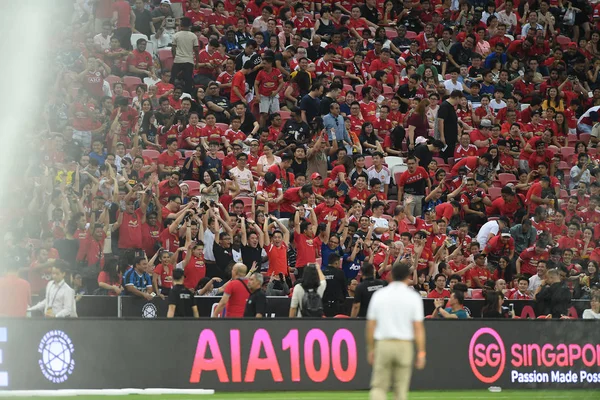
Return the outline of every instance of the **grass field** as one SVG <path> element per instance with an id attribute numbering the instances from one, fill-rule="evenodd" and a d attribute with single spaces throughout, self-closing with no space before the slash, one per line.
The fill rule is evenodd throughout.
<path id="1" fill-rule="evenodd" d="M 30 397 L 36 400 L 78 400 L 82 399 L 91 400 L 214 400 L 282 400 L 364 400 L 368 399 L 368 391 L 356 391 L 354 392 L 274 392 L 252 393 L 217 393 L 213 395 L 142 395 L 110 396 L 45 397 Z M 498 393 L 492 393 L 488 391 L 474 390 L 472 391 L 429 391 L 411 392 L 409 396 L 411 400 L 534 400 L 600 400 L 600 390 L 509 390 Z M 393 398 L 390 394 L 389 399 Z"/>

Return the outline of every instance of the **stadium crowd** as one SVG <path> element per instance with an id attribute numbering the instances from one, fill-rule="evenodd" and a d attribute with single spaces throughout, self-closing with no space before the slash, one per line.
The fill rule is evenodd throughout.
<path id="1" fill-rule="evenodd" d="M 449 309 L 438 299 L 434 316 L 462 318 L 464 297 L 487 299 L 487 316 L 501 316 L 503 299 L 536 299 L 555 319 L 565 315 L 571 299 L 593 299 L 591 317 L 600 318 L 600 159 L 596 146 L 600 138 L 600 7 L 583 0 L 486 1 L 478 0 L 363 1 L 223 0 L 77 0 L 71 22 L 58 32 L 52 67 L 56 72 L 43 113 L 43 128 L 22 183 L 29 197 L 15 208 L 15 227 L 4 234 L 9 258 L 19 270 L 0 284 L 0 293 L 25 276 L 33 294 L 43 295 L 50 280 L 65 271 L 75 294 L 126 295 L 167 298 L 174 285 L 173 273 L 177 268 L 177 291 L 188 290 L 198 295 L 224 295 L 225 303 L 264 288 L 268 295 L 292 296 L 292 316 L 314 308 L 312 292 L 323 298 L 323 313 L 333 317 L 348 294 L 356 298 L 352 316 L 364 316 L 372 292 L 387 283 L 393 263 L 406 260 L 413 265 L 413 284 L 424 298 L 449 299 Z"/>

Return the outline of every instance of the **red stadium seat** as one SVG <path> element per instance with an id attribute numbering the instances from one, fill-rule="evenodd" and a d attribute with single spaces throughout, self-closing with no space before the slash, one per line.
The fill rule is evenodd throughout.
<path id="1" fill-rule="evenodd" d="M 200 193 L 200 182 L 193 180 L 186 180 L 182 182 L 186 184 L 187 184 L 189 188 L 189 194 L 192 195 L 199 195 Z"/>
<path id="2" fill-rule="evenodd" d="M 155 161 L 157 160 L 160 154 L 160 152 L 156 150 L 152 149 L 144 149 L 142 152 L 142 156 L 144 157 L 148 157 Z"/>
<path id="3" fill-rule="evenodd" d="M 369 168 L 373 165 L 373 161 L 372 156 L 368 155 L 366 155 L 365 158 L 365 168 Z"/>
<path id="4" fill-rule="evenodd" d="M 170 49 L 159 49 L 158 51 L 158 55 L 162 70 L 170 70 L 172 69 L 173 61 L 173 56 Z"/>
<path id="5" fill-rule="evenodd" d="M 489 187 L 488 189 L 488 193 L 492 201 L 493 201 L 501 196 L 501 187 Z"/>
<path id="6" fill-rule="evenodd" d="M 575 148 L 571 147 L 562 147 L 560 150 L 561 156 L 562 154 L 563 159 L 567 159 L 571 157 L 574 153 L 575 152 Z"/>
<path id="7" fill-rule="evenodd" d="M 498 174 L 498 179 L 500 182 L 502 186 L 502 187 L 509 183 L 515 183 L 518 181 L 517 180 L 514 174 L 508 173 L 502 173 Z"/>
<path id="8" fill-rule="evenodd" d="M 413 31 L 407 31 L 405 36 L 407 40 L 408 39 L 415 39 L 417 37 L 417 33 Z"/>
<path id="9" fill-rule="evenodd" d="M 482 291 L 482 289 L 472 289 L 471 294 L 471 298 L 474 299 L 484 299 Z"/>
<path id="10" fill-rule="evenodd" d="M 229 129 L 229 124 L 223 123 L 217 123 L 214 125 L 223 131 L 223 133 Z"/>
<path id="11" fill-rule="evenodd" d="M 280 117 L 281 115 L 282 120 L 287 120 L 291 118 L 291 113 L 290 111 L 286 111 L 282 110 L 283 111 L 279 111 Z"/>
<path id="12" fill-rule="evenodd" d="M 143 83 L 141 79 L 139 77 L 133 76 L 124 76 L 123 80 L 124 88 L 125 89 L 131 93 L 134 94 L 136 91 L 137 86 Z"/>
<path id="13" fill-rule="evenodd" d="M 114 75 L 110 75 L 105 78 L 105 80 L 109 83 L 111 90 L 113 87 L 114 83 L 118 82 L 122 82 L 122 79 L 119 77 Z"/>
<path id="14" fill-rule="evenodd" d="M 589 142 L 591 137 L 591 134 L 587 133 L 580 133 L 579 138 L 579 140 L 583 142 L 584 142 L 587 146 Z"/>
<path id="15" fill-rule="evenodd" d="M 387 212 L 389 215 L 394 215 L 394 211 L 397 205 L 398 205 L 398 201 L 394 200 L 390 200 L 392 201 L 388 201 L 388 205 Z"/>
<path id="16" fill-rule="evenodd" d="M 563 50 L 564 50 L 571 41 L 572 40 L 568 37 L 562 35 L 558 35 L 556 38 L 557 45 L 558 43 Z"/>
<path id="17" fill-rule="evenodd" d="M 561 189 L 559 193 L 559 198 L 564 200 L 568 199 L 569 195 L 569 194 L 566 189 Z"/>

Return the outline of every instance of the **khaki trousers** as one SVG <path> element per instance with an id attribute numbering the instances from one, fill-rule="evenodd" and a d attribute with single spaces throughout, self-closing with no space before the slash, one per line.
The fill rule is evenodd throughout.
<path id="1" fill-rule="evenodd" d="M 372 373 L 370 396 L 370 400 L 386 400 L 388 390 L 392 387 L 395 394 L 395 400 L 406 400 L 408 396 L 414 356 L 414 345 L 412 341 L 389 340 L 376 341 L 374 352 L 374 365 Z"/>

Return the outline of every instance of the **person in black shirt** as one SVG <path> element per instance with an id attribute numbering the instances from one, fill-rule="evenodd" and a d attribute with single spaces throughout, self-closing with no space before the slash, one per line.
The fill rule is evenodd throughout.
<path id="1" fill-rule="evenodd" d="M 215 235 L 215 240 L 213 244 L 213 252 L 215 257 L 215 261 L 218 268 L 215 271 L 218 277 L 223 278 L 225 275 L 225 270 L 228 265 L 233 262 L 233 254 L 231 245 L 232 241 L 232 236 L 231 238 L 232 231 L 226 222 L 222 226 L 226 231 Z M 219 232 L 219 223 L 215 217 L 216 232 Z"/>
<path id="2" fill-rule="evenodd" d="M 473 34 L 469 34 L 465 39 L 463 43 L 458 42 L 453 45 L 452 46 L 449 51 L 448 58 L 449 62 L 447 72 L 459 71 L 461 65 L 471 65 L 471 58 L 473 54 L 473 49 L 476 42 L 476 38 Z"/>
<path id="3" fill-rule="evenodd" d="M 427 170 L 431 161 L 432 161 L 434 153 L 438 153 L 444 146 L 444 143 L 436 139 L 431 139 L 427 142 L 418 144 L 414 149 L 413 156 L 417 158 L 419 165 Z"/>
<path id="4" fill-rule="evenodd" d="M 306 176 L 307 169 L 306 150 L 304 147 L 297 147 L 294 152 L 294 158 L 292 162 L 291 168 L 297 180 L 297 176 Z"/>
<path id="5" fill-rule="evenodd" d="M 250 295 L 247 301 L 244 313 L 244 317 L 257 318 L 262 318 L 266 315 L 267 299 L 265 294 L 262 290 L 263 276 L 260 272 L 255 272 L 249 277 L 247 285 Z"/>
<path id="6" fill-rule="evenodd" d="M 316 62 L 319 58 L 322 58 L 325 54 L 325 50 L 321 45 L 321 38 L 319 35 L 315 35 L 312 40 L 312 45 L 307 48 L 307 56 L 312 62 Z"/>
<path id="7" fill-rule="evenodd" d="M 380 14 L 376 6 L 375 0 L 366 0 L 365 4 L 361 8 L 361 16 L 371 23 L 376 24 L 380 23 Z"/>
<path id="8" fill-rule="evenodd" d="M 447 147 L 443 152 L 443 156 L 446 160 L 450 157 L 453 157 L 455 148 L 458 141 L 458 119 L 455 108 L 456 105 L 463 96 L 462 92 L 458 90 L 453 90 L 449 97 L 440 106 L 437 116 L 434 129 L 435 131 L 435 136 L 439 138 Z"/>
<path id="9" fill-rule="evenodd" d="M 308 143 L 309 139 L 310 128 L 308 124 L 302 120 L 302 113 L 300 109 L 294 106 L 291 110 L 291 118 L 286 121 L 281 131 L 280 138 L 277 140 L 284 140 L 288 146 L 293 143 L 298 144 Z"/>
<path id="10" fill-rule="evenodd" d="M 184 277 L 184 269 L 175 269 L 173 272 L 173 282 L 174 284 L 168 295 L 168 309 L 167 318 L 182 317 L 190 317 L 199 318 L 199 314 L 197 306 L 195 303 L 194 295 L 192 291 L 188 289 L 183 285 Z"/>
<path id="11" fill-rule="evenodd" d="M 354 300 L 351 315 L 352 318 L 357 317 L 366 317 L 368 307 L 373 294 L 380 289 L 387 285 L 387 282 L 375 278 L 375 270 L 373 264 L 365 262 L 361 268 L 361 271 L 363 278 L 360 284 L 358 284 L 355 290 Z"/>
<path id="12" fill-rule="evenodd" d="M 405 114 L 408 110 L 409 101 L 416 96 L 419 82 L 420 80 L 420 75 L 414 74 L 409 77 L 408 83 L 399 86 L 397 94 L 401 101 L 400 106 L 400 111 Z"/>
<path id="13" fill-rule="evenodd" d="M 241 248 L 242 262 L 249 267 L 255 263 L 259 266 L 262 264 L 262 250 L 264 246 L 264 236 L 262 231 L 258 225 L 252 220 L 246 220 L 242 216 L 241 221 Z M 247 233 L 247 229 L 251 230 Z"/>
<path id="14" fill-rule="evenodd" d="M 324 86 L 322 83 L 315 83 L 311 88 L 310 92 L 305 96 L 302 99 L 300 103 L 300 108 L 302 115 L 302 119 L 305 123 L 310 124 L 313 120 L 315 116 L 319 116 L 320 110 L 320 98 L 323 94 Z"/>
<path id="15" fill-rule="evenodd" d="M 214 113 L 218 123 L 230 123 L 230 114 L 228 110 L 230 106 L 228 98 L 219 95 L 219 85 L 215 82 L 210 82 L 207 88 L 207 94 L 204 99 L 204 102 L 210 112 Z"/>
<path id="16" fill-rule="evenodd" d="M 328 265 L 323 269 L 323 273 L 327 282 L 327 286 L 323 295 L 323 308 L 325 316 L 332 317 L 340 313 L 341 306 L 344 302 L 346 297 L 348 296 L 346 279 L 343 271 L 341 268 L 341 258 L 337 253 L 332 253 L 328 259 Z"/>

